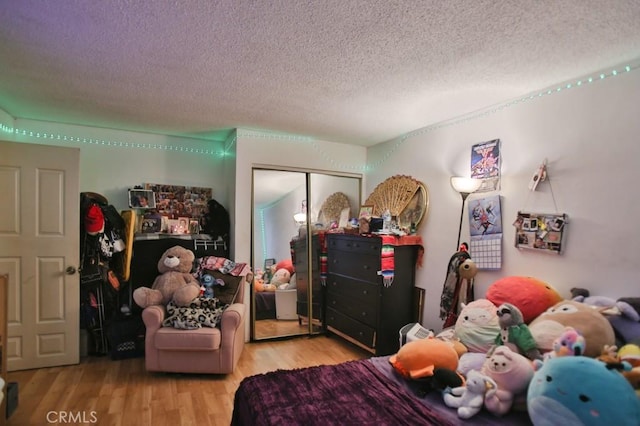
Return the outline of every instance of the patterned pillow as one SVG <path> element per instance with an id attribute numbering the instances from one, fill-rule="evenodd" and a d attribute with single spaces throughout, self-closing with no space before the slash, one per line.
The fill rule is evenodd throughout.
<path id="1" fill-rule="evenodd" d="M 167 305 L 167 316 L 163 322 L 163 327 L 172 327 L 182 329 L 196 329 L 204 326 L 214 328 L 220 321 L 222 314 L 228 305 L 222 303 L 216 298 L 212 298 L 198 297 L 191 302 L 189 306 L 183 307 L 179 307 L 171 300 Z"/>

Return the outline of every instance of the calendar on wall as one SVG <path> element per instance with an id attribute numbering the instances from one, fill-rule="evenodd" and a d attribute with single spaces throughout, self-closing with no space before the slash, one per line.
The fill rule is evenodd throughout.
<path id="1" fill-rule="evenodd" d="M 476 199 L 469 201 L 470 241 L 470 245 L 469 249 L 472 259 L 476 264 L 479 269 L 495 270 L 501 269 L 502 259 L 502 241 L 503 229 L 502 225 L 500 195 L 494 195 Z"/>

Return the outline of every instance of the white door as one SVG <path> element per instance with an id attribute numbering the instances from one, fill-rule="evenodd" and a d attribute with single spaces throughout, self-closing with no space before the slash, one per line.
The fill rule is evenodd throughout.
<path id="1" fill-rule="evenodd" d="M 0 210 L 0 274 L 9 274 L 7 358 L 9 371 L 79 363 L 79 276 L 76 271 L 79 263 L 79 149 L 0 141 L 0 191 L 2 203 Z"/>

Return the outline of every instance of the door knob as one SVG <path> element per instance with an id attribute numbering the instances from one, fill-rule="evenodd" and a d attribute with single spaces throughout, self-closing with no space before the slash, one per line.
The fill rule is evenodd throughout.
<path id="1" fill-rule="evenodd" d="M 76 272 L 76 268 L 72 266 L 70 266 L 66 268 L 66 274 L 71 275 L 75 274 Z"/>

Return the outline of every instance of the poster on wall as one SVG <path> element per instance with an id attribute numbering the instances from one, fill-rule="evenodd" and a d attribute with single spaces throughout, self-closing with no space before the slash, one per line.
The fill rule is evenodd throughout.
<path id="1" fill-rule="evenodd" d="M 212 197 L 212 189 L 199 187 L 146 183 L 144 188 L 151 191 L 155 194 L 156 209 L 161 215 L 170 219 L 189 218 L 198 220 L 205 214 L 208 202 Z"/>
<path id="2" fill-rule="evenodd" d="M 472 259 L 476 264 L 479 269 L 494 270 L 501 269 L 502 253 L 502 241 L 503 229 L 502 225 L 500 195 L 494 195 L 482 198 L 474 199 L 469 202 L 470 241 L 470 252 Z"/>
<path id="3" fill-rule="evenodd" d="M 482 184 L 476 192 L 486 192 L 500 190 L 500 172 L 501 164 L 500 139 L 495 139 L 490 141 L 479 143 L 472 146 L 471 159 L 471 178 L 482 180 Z"/>

